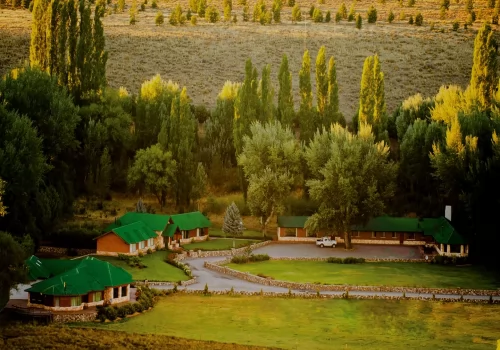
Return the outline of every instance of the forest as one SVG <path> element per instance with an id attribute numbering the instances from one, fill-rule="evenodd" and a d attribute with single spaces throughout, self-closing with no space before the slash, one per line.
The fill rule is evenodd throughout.
<path id="1" fill-rule="evenodd" d="M 383 64 L 377 55 L 366 57 L 360 79 L 358 110 L 353 116 L 341 115 L 335 61 L 322 46 L 314 57 L 305 49 L 300 72 L 291 72 L 284 54 L 276 77 L 279 88 L 274 91 L 270 65 L 255 67 L 250 59 L 241 63 L 245 73 L 242 82 L 228 82 L 222 87 L 213 110 L 193 104 L 186 88 L 157 75 L 144 82 L 138 92 L 130 92 L 124 87 L 115 90 L 106 84 L 106 62 L 111 52 L 106 51 L 102 20 L 107 6 L 100 0 L 94 5 L 84 1 L 34 0 L 29 64 L 11 70 L 0 82 L 0 229 L 26 245 L 28 235 L 37 245 L 73 214 L 75 199 L 83 197 L 103 204 L 115 192 L 154 196 L 162 208 L 168 203 L 176 207 L 178 212 L 200 209 L 200 200 L 212 192 L 241 191 L 252 215 L 260 218 L 264 233 L 268 222 L 278 214 L 311 215 L 308 225 L 312 231 L 323 227 L 343 235 L 351 225 L 365 222 L 371 217 L 384 214 L 403 216 L 433 217 L 443 215 L 445 204 L 453 207 L 453 224 L 471 243 L 471 257 L 487 264 L 499 264 L 495 249 L 499 242 L 495 217 L 500 208 L 500 187 L 497 180 L 500 174 L 500 96 L 497 73 L 497 42 L 490 24 L 484 23 L 476 36 L 469 84 L 466 89 L 453 85 L 441 87 L 435 96 L 410 95 L 391 114 L 386 109 Z M 297 192 L 303 204 L 292 208 L 286 203 Z M 298 89 L 292 85 L 292 74 L 299 77 Z M 293 103 L 298 94 L 300 103 Z"/>

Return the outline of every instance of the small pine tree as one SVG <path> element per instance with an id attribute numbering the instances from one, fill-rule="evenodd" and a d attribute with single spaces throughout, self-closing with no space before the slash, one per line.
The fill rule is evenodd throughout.
<path id="1" fill-rule="evenodd" d="M 343 19 L 347 19 L 348 14 L 346 5 L 344 4 L 346 3 L 342 3 L 338 11 L 338 12 L 342 17 Z"/>
<path id="2" fill-rule="evenodd" d="M 227 208 L 225 214 L 222 229 L 225 235 L 240 236 L 243 234 L 244 228 L 243 222 L 238 208 L 233 201 Z M 233 248 L 235 245 L 233 239 Z"/>
<path id="3" fill-rule="evenodd" d="M 417 14 L 415 18 L 415 25 L 418 26 L 422 26 L 423 24 L 423 16 L 420 12 L 418 13 Z"/>
<path id="4" fill-rule="evenodd" d="M 125 0 L 118 0 L 118 12 L 120 12 L 120 13 L 124 12 L 125 6 Z"/>
<path id="5" fill-rule="evenodd" d="M 145 7 L 146 8 L 144 3 L 142 3 L 140 7 L 140 11 L 145 11 Z"/>
<path id="6" fill-rule="evenodd" d="M 324 21 L 325 23 L 329 23 L 331 20 L 331 12 L 328 10 L 326 13 Z"/>
<path id="7" fill-rule="evenodd" d="M 147 213 L 147 209 L 142 200 L 140 197 L 136 205 L 136 208 L 135 212 L 140 213 Z"/>
<path id="8" fill-rule="evenodd" d="M 229 293 L 230 295 L 234 295 L 234 287 L 232 286 Z"/>
<path id="9" fill-rule="evenodd" d="M 207 296 L 210 295 L 209 289 L 208 288 L 208 284 L 206 283 L 204 288 L 203 295 Z"/>
<path id="10" fill-rule="evenodd" d="M 205 17 L 208 23 L 216 23 L 219 21 L 220 17 L 220 15 L 216 7 L 215 6 L 211 6 L 209 7 L 208 7 L 205 13 Z"/>
<path id="11" fill-rule="evenodd" d="M 408 24 L 413 25 L 414 24 L 414 20 L 412 15 L 410 15 L 408 22 Z"/>
<path id="12" fill-rule="evenodd" d="M 323 15 L 322 11 L 318 8 L 315 8 L 314 10 L 313 17 L 313 21 L 316 23 L 322 23 L 323 21 Z"/>
<path id="13" fill-rule="evenodd" d="M 274 0 L 272 7 L 273 19 L 275 23 L 280 23 L 281 21 L 281 0 Z"/>
<path id="14" fill-rule="evenodd" d="M 192 25 L 196 25 L 197 23 L 197 16 L 194 15 L 192 16 L 190 21 Z"/>
<path id="15" fill-rule="evenodd" d="M 292 9 L 295 5 L 295 0 L 288 0 L 287 5 L 289 6 L 287 7 L 292 7 Z"/>
<path id="16" fill-rule="evenodd" d="M 493 303 L 493 298 L 491 294 L 489 297 L 488 303 L 491 304 Z"/>
<path id="17" fill-rule="evenodd" d="M 288 297 L 292 297 L 293 295 L 290 288 L 288 290 Z"/>
<path id="18" fill-rule="evenodd" d="M 300 8 L 298 4 L 294 5 L 294 6 L 292 10 L 292 22 L 298 22 L 302 21 L 302 14 Z"/>
<path id="19" fill-rule="evenodd" d="M 368 10 L 367 15 L 367 19 L 368 23 L 376 23 L 377 19 L 377 11 L 373 5 L 372 4 Z"/>
<path id="20" fill-rule="evenodd" d="M 158 5 L 156 0 L 152 0 L 151 7 L 153 9 L 159 8 L 158 7 Z"/>
<path id="21" fill-rule="evenodd" d="M 177 293 L 178 291 L 177 283 L 174 283 L 174 286 L 172 290 L 173 293 Z"/>
<path id="22" fill-rule="evenodd" d="M 353 3 L 350 8 L 348 16 L 348 22 L 351 22 L 355 20 L 356 15 L 355 10 L 354 3 Z"/>
<path id="23" fill-rule="evenodd" d="M 205 17 L 207 5 L 207 1 L 205 0 L 199 0 L 198 4 L 197 15 L 201 17 Z"/>
<path id="24" fill-rule="evenodd" d="M 450 0 L 442 0 L 440 6 L 440 7 L 446 9 L 444 10 L 448 10 L 450 5 Z"/>
<path id="25" fill-rule="evenodd" d="M 406 295 L 405 291 L 403 291 L 402 298 L 405 299 L 406 299 Z"/>
<path id="26" fill-rule="evenodd" d="M 457 31 L 458 31 L 460 25 L 458 21 L 454 21 L 453 23 L 452 21 L 452 30 L 456 32 Z"/>
<path id="27" fill-rule="evenodd" d="M 162 25 L 164 22 L 164 18 L 163 13 L 159 11 L 160 12 L 157 12 L 155 19 L 155 24 L 158 26 Z"/>
<path id="28" fill-rule="evenodd" d="M 465 7 L 467 12 L 472 12 L 474 7 L 474 3 L 473 0 L 466 0 Z"/>
<path id="29" fill-rule="evenodd" d="M 394 21 L 395 17 L 395 16 L 392 10 L 390 10 L 388 17 L 388 22 L 391 23 Z"/>
<path id="30" fill-rule="evenodd" d="M 186 14 L 186 18 L 189 22 L 190 21 L 192 16 L 191 10 L 189 7 Z"/>
<path id="31" fill-rule="evenodd" d="M 312 18 L 314 13 L 315 7 L 314 5 L 311 5 L 309 12 L 309 17 Z"/>
<path id="32" fill-rule="evenodd" d="M 245 22 L 249 21 L 250 17 L 249 10 L 249 6 L 250 5 L 246 4 L 243 6 L 243 10 L 242 17 L 244 22 Z"/>
<path id="33" fill-rule="evenodd" d="M 264 296 L 264 293 L 262 287 L 260 291 L 260 296 Z"/>
<path id="34" fill-rule="evenodd" d="M 227 3 L 226 6 L 224 8 L 224 20 L 225 22 L 229 22 L 231 19 L 231 8 Z"/>
<path id="35" fill-rule="evenodd" d="M 337 23 L 341 21 L 342 20 L 342 16 L 338 11 L 335 16 L 335 22 Z"/>
<path id="36" fill-rule="evenodd" d="M 131 25 L 135 25 L 136 21 L 137 7 L 136 0 L 133 0 L 132 5 L 129 11 L 130 17 L 130 23 Z"/>
<path id="37" fill-rule="evenodd" d="M 361 29 L 362 27 L 362 19 L 360 14 L 357 14 L 356 17 L 356 27 L 357 29 Z"/>
<path id="38" fill-rule="evenodd" d="M 416 0 L 408 0 L 408 7 L 414 7 L 415 5 Z"/>

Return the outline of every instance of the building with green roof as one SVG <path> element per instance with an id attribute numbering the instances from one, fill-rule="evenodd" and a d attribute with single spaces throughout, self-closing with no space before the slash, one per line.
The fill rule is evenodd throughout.
<path id="1" fill-rule="evenodd" d="M 71 260 L 39 259 L 33 256 L 26 261 L 29 271 L 29 275 L 33 278 L 47 278 L 26 289 L 28 296 L 28 307 L 37 307 L 57 311 L 70 311 L 81 310 L 85 307 L 105 304 L 112 304 L 130 301 L 130 285 L 133 277 L 126 271 L 109 263 L 93 257 Z"/>
<path id="2" fill-rule="evenodd" d="M 353 243 L 362 244 L 416 245 L 427 246 L 431 246 L 435 248 L 438 254 L 452 256 L 464 256 L 468 255 L 469 246 L 467 241 L 454 228 L 446 217 L 432 218 L 414 218 L 400 217 L 380 216 L 370 219 L 365 225 L 355 225 L 351 227 L 351 238 Z M 287 241 L 311 241 L 317 238 L 328 234 L 325 229 L 315 234 L 310 234 L 305 227 L 308 217 L 304 216 L 278 216 L 278 240 Z M 337 242 L 342 243 L 344 237 L 336 237 Z"/>
<path id="3" fill-rule="evenodd" d="M 179 244 L 193 240 L 198 241 L 207 239 L 209 233 L 208 230 L 211 225 L 209 219 L 199 211 L 172 215 L 129 212 L 117 219 L 105 229 L 105 233 L 97 238 L 97 255 L 112 255 L 123 254 L 134 255 L 149 249 L 153 250 L 167 246 L 172 249 L 179 246 Z"/>

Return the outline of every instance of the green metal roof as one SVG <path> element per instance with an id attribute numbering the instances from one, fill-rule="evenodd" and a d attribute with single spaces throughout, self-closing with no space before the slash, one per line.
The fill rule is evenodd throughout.
<path id="1" fill-rule="evenodd" d="M 180 230 L 191 230 L 199 228 L 204 228 L 212 226 L 210 220 L 200 212 L 196 211 L 197 212 L 192 212 L 180 214 L 172 215 L 171 218 L 174 224 L 178 226 Z"/>
<path id="2" fill-rule="evenodd" d="M 174 224 L 169 224 L 167 227 L 167 228 L 163 233 L 162 235 L 166 237 L 173 237 L 178 227 L 178 225 Z"/>
<path id="3" fill-rule="evenodd" d="M 291 228 L 304 228 L 306 222 L 309 217 L 307 216 L 278 216 L 277 220 L 278 226 L 278 227 Z"/>
<path id="4" fill-rule="evenodd" d="M 157 237 L 156 233 L 144 223 L 142 221 L 138 221 L 131 224 L 119 227 L 111 230 L 128 244 L 136 243 Z"/>
<path id="5" fill-rule="evenodd" d="M 28 271 L 28 275 L 31 280 L 44 279 L 55 276 L 59 274 L 69 270 L 73 268 L 80 263 L 80 261 L 74 260 L 52 259 L 40 259 L 35 256 L 32 256 L 25 261 Z"/>
<path id="6" fill-rule="evenodd" d="M 72 260 L 79 263 L 74 268 L 69 270 L 49 279 L 42 281 L 31 286 L 27 291 L 59 296 L 72 295 L 82 295 L 92 291 L 102 291 L 107 287 L 113 287 L 132 283 L 132 276 L 122 268 L 116 267 L 109 263 L 92 257 L 87 257 L 81 260 Z"/>
<path id="7" fill-rule="evenodd" d="M 424 235 L 429 235 L 433 236 L 436 242 L 441 244 L 466 244 L 466 240 L 458 233 L 447 219 L 443 217 L 438 218 L 425 218 L 420 221 L 420 225 L 423 229 Z"/>
<path id="8" fill-rule="evenodd" d="M 353 225 L 350 230 L 357 231 L 380 232 L 422 232 L 422 230 L 419 226 L 419 219 L 417 218 L 393 217 L 385 216 L 381 216 L 370 219 L 366 225 Z"/>
<path id="9" fill-rule="evenodd" d="M 151 230 L 158 231 L 164 231 L 169 221 L 170 217 L 169 215 L 158 214 L 142 213 L 132 212 L 128 212 L 118 219 L 117 218 L 116 222 L 108 226 L 105 231 L 108 232 L 118 227 L 128 225 L 136 222 L 141 221 L 147 225 Z"/>

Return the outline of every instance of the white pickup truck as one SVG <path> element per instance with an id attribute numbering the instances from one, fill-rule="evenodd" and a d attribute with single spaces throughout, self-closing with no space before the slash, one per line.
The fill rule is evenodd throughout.
<path id="1" fill-rule="evenodd" d="M 322 248 L 325 247 L 331 247 L 335 248 L 335 247 L 337 243 L 335 239 L 331 239 L 333 238 L 326 236 L 328 237 L 323 237 L 321 238 L 316 240 L 316 245 Z"/>

